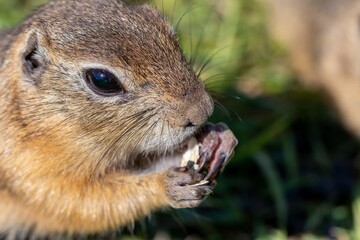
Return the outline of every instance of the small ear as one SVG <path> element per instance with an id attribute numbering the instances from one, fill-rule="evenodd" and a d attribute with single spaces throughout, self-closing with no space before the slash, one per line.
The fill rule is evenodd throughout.
<path id="1" fill-rule="evenodd" d="M 25 49 L 23 53 L 22 59 L 23 65 L 23 70 L 30 80 L 31 80 L 35 83 L 37 83 L 41 80 L 39 79 L 45 68 L 46 63 L 43 49 L 39 42 L 38 36 L 36 32 L 34 31 L 30 31 L 32 32 L 28 33 L 25 45 Z"/>

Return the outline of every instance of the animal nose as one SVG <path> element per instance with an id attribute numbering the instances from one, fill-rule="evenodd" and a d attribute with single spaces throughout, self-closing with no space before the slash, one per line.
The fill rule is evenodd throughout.
<path id="1" fill-rule="evenodd" d="M 190 121 L 192 120 L 188 119 L 188 122 L 185 126 L 185 128 L 188 128 L 196 126 Z"/>
<path id="2" fill-rule="evenodd" d="M 190 106 L 186 106 L 184 110 L 184 114 L 183 115 L 184 117 L 181 125 L 186 128 L 190 127 L 199 126 L 205 123 L 207 120 L 211 115 L 213 111 L 213 102 L 211 98 L 207 93 L 201 100 L 196 99 L 196 100 L 191 102 Z"/>

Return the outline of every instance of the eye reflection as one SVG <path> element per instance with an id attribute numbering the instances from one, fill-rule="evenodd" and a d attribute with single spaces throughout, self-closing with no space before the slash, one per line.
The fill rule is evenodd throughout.
<path id="1" fill-rule="evenodd" d="M 124 89 L 121 84 L 117 77 L 113 75 L 113 74 L 106 70 L 100 69 L 90 69 L 86 71 L 86 81 L 87 83 L 94 92 L 100 95 L 107 96 L 112 96 L 124 93 Z"/>

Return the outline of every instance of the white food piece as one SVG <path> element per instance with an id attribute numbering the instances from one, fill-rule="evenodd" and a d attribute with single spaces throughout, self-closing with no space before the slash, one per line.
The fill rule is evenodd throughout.
<path id="1" fill-rule="evenodd" d="M 196 163 L 200 157 L 200 149 L 201 145 L 197 140 L 197 139 L 193 137 L 193 138 L 190 139 L 187 144 L 187 149 L 183 155 L 182 154 L 181 163 L 181 167 L 183 167 L 187 166 L 188 162 L 192 161 L 193 163 L 194 161 L 194 168 L 196 171 L 199 167 L 198 163 L 197 165 Z"/>
<path id="2" fill-rule="evenodd" d="M 207 180 L 203 180 L 198 183 L 191 185 L 192 186 L 198 186 L 205 185 L 210 182 Z"/>

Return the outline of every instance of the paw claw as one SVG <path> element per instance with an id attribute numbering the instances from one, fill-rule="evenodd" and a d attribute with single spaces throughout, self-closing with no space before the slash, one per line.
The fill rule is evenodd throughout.
<path id="1" fill-rule="evenodd" d="M 238 142 L 234 135 L 228 128 L 224 123 L 215 124 L 207 124 L 204 126 L 202 134 L 199 137 L 199 139 L 202 144 L 201 149 L 201 154 L 198 162 L 200 171 L 207 172 L 205 180 L 214 181 L 218 177 L 233 154 L 236 146 Z"/>
<path id="2" fill-rule="evenodd" d="M 176 171 L 179 169 L 170 170 L 168 174 L 167 183 L 167 194 L 170 200 L 170 204 L 174 207 L 179 208 L 185 208 L 193 206 L 197 206 L 205 199 L 207 195 L 211 193 L 212 187 L 208 185 L 197 185 L 196 183 L 200 182 L 205 176 L 189 168 L 186 172 L 182 172 Z"/>
<path id="3" fill-rule="evenodd" d="M 178 208 L 196 207 L 209 195 L 211 194 L 216 185 L 216 180 L 234 152 L 234 149 L 237 144 L 237 140 L 234 135 L 225 124 L 219 123 L 221 124 L 207 124 L 203 127 L 201 135 L 196 136 L 201 144 L 198 162 L 188 161 L 186 165 L 169 171 L 166 181 L 167 182 L 167 186 L 166 190 L 171 206 Z M 195 163 L 198 167 L 195 171 Z"/>

